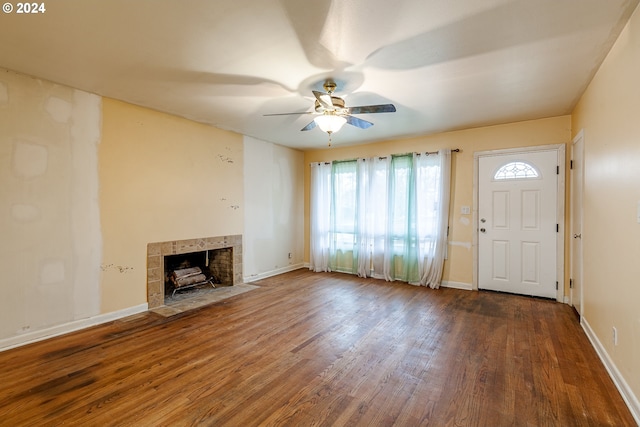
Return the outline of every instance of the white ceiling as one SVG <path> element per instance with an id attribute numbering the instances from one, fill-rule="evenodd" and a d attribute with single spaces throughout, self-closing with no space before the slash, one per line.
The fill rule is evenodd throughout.
<path id="1" fill-rule="evenodd" d="M 46 13 L 27 15 L 0 13 L 0 66 L 95 93 L 174 114 L 275 143 L 302 149 L 327 146 L 327 135 L 318 129 L 300 132 L 313 115 L 264 117 L 270 113 L 313 111 L 312 90 L 321 90 L 324 79 L 333 78 L 338 84 L 337 95 L 344 96 L 347 106 L 393 103 L 398 112 L 358 116 L 375 123 L 369 130 L 346 126 L 333 136 L 333 146 L 361 143 L 568 114 L 574 106 L 640 0 L 336 0 L 332 1 L 274 0 L 55 0 L 45 2 Z"/>

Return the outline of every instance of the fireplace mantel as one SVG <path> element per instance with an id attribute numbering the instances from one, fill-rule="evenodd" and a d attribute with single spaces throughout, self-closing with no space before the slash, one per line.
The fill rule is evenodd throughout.
<path id="1" fill-rule="evenodd" d="M 173 255 L 226 248 L 233 248 L 233 285 L 242 283 L 243 279 L 242 268 L 242 235 L 225 236 L 211 237 L 152 243 L 147 244 L 147 298 L 149 310 L 164 305 L 164 257 L 168 255 Z"/>

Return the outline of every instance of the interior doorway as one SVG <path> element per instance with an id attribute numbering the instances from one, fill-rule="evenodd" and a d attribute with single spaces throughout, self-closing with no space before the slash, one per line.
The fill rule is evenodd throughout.
<path id="1" fill-rule="evenodd" d="M 570 278 L 570 298 L 571 304 L 576 310 L 581 317 L 583 315 L 582 296 L 582 292 L 583 286 L 582 281 L 582 217 L 584 166 L 584 132 L 582 129 L 574 139 L 572 144 L 571 161 L 571 227 Z"/>

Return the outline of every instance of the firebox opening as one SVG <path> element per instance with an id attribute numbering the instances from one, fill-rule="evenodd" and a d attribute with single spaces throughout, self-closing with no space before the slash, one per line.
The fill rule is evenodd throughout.
<path id="1" fill-rule="evenodd" d="M 164 280 L 165 294 L 165 299 L 169 296 L 173 297 L 177 291 L 184 292 L 195 287 L 202 286 L 211 286 L 215 287 L 215 283 L 219 283 L 219 281 L 215 276 L 211 274 L 209 267 L 210 262 L 209 257 L 209 251 L 202 251 L 183 254 L 165 256 L 164 262 L 165 268 Z"/>
<path id="2" fill-rule="evenodd" d="M 165 302 L 178 292 L 182 294 L 204 287 L 213 288 L 220 286 L 233 286 L 233 248 L 222 248 L 174 255 L 165 255 L 164 260 L 164 294 Z"/>

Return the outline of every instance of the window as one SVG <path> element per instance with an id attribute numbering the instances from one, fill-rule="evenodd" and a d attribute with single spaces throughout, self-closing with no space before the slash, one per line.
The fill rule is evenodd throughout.
<path id="1" fill-rule="evenodd" d="M 333 188 L 331 205 L 333 210 L 331 215 L 334 244 L 336 249 L 345 251 L 353 248 L 356 243 L 355 237 L 356 233 L 356 212 L 357 194 L 356 190 L 357 180 L 357 161 L 334 162 L 332 166 L 332 188 Z"/>
<path id="2" fill-rule="evenodd" d="M 511 162 L 501 167 L 497 171 L 494 176 L 494 180 L 528 179 L 537 178 L 539 177 L 539 174 L 535 167 L 529 164 L 524 162 Z"/>
<path id="3" fill-rule="evenodd" d="M 439 285 L 446 246 L 446 222 L 448 218 L 450 151 L 446 150 L 443 154 L 433 155 L 409 154 L 311 165 L 310 266 L 314 271 L 334 271 L 353 272 L 365 277 L 370 276 L 426 284 L 433 286 Z"/>

